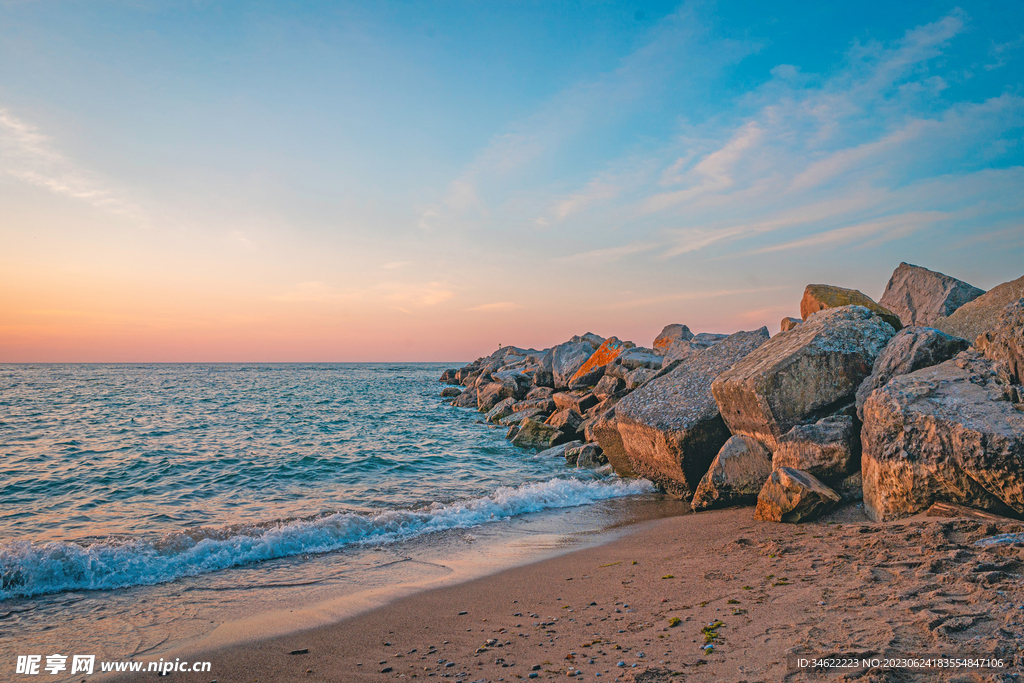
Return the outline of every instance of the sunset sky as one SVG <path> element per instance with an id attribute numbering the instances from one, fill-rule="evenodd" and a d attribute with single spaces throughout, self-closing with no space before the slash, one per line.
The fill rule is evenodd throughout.
<path id="1" fill-rule="evenodd" d="M 728 332 L 767 325 L 774 335 L 783 316 L 798 315 L 803 286 L 816 281 L 857 288 L 876 299 L 901 260 L 949 273 L 984 289 L 1024 275 L 1024 2 L 966 3 L 605 2 L 585 3 L 418 2 L 302 3 L 0 1 L 0 361 L 468 361 L 504 344 L 544 348 L 587 330 L 648 345 L 665 323 L 686 323 L 693 331 Z"/>

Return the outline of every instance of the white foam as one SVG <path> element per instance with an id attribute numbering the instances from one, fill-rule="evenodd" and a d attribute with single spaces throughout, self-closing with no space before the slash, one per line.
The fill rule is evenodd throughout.
<path id="1" fill-rule="evenodd" d="M 0 547 L 0 598 L 25 597 L 68 590 L 109 589 L 138 585 L 150 585 L 260 561 L 306 553 L 330 552 L 351 544 L 389 544 L 432 532 L 471 527 L 523 514 L 555 508 L 574 507 L 608 499 L 653 492 L 653 485 L 645 480 L 601 480 L 555 479 L 545 482 L 500 488 L 489 496 L 447 504 L 436 504 L 417 510 L 390 510 L 373 514 L 339 513 L 321 518 L 268 525 L 214 529 L 169 535 L 157 543 L 140 540 L 103 542 L 85 546 L 62 542 L 35 544 L 23 540 Z"/>

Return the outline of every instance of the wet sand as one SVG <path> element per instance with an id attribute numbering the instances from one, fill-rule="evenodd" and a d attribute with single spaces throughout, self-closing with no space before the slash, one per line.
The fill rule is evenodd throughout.
<path id="1" fill-rule="evenodd" d="M 980 547 L 974 542 L 997 533 L 1022 531 L 1021 523 L 916 517 L 892 524 L 871 524 L 854 505 L 817 522 L 795 525 L 754 522 L 752 508 L 731 509 L 648 522 L 616 540 L 461 584 L 416 594 L 332 625 L 194 655 L 194 659 L 212 661 L 210 674 L 173 674 L 173 679 L 192 681 L 384 681 L 421 679 L 498 682 L 573 676 L 576 680 L 664 681 L 903 680 L 1002 681 L 1024 672 L 1024 588 L 1021 584 L 1024 543 Z M 792 669 L 792 657 L 833 657 L 846 654 L 863 658 L 996 655 L 1006 662 L 1004 670 L 936 669 L 926 672 L 857 665 L 823 673 Z"/>

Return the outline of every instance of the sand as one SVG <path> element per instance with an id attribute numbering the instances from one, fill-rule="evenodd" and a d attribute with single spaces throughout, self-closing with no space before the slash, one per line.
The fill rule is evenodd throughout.
<path id="1" fill-rule="evenodd" d="M 454 586 L 420 593 L 333 625 L 194 656 L 212 662 L 211 674 L 174 674 L 178 681 L 386 681 L 403 680 L 510 681 L 559 678 L 593 681 L 798 681 L 1015 680 L 1024 662 L 1024 593 L 1018 573 L 1024 564 L 1024 543 L 980 547 L 975 542 L 992 534 L 1022 531 L 1021 523 L 916 517 L 897 523 L 873 524 L 853 505 L 817 522 L 794 525 L 754 522 L 752 507 L 673 517 L 639 526 L 636 532 L 611 542 Z M 846 654 L 862 658 L 997 655 L 1007 664 L 1003 670 L 936 669 L 926 672 L 858 665 L 822 673 L 790 668 L 793 657 L 834 657 Z"/>

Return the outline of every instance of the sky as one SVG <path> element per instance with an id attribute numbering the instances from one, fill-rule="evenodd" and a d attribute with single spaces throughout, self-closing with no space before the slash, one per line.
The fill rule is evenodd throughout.
<path id="1" fill-rule="evenodd" d="M 796 315 L 804 286 L 822 282 L 859 289 L 877 300 L 901 260 L 941 271 L 985 289 L 1024 275 L 1024 3 L 874 2 L 286 2 L 0 0 L 0 362 L 150 362 L 469 361 L 504 344 L 542 349 L 588 331 L 648 346 L 664 325 L 683 322 L 696 333 L 778 328 L 782 317 Z"/>

